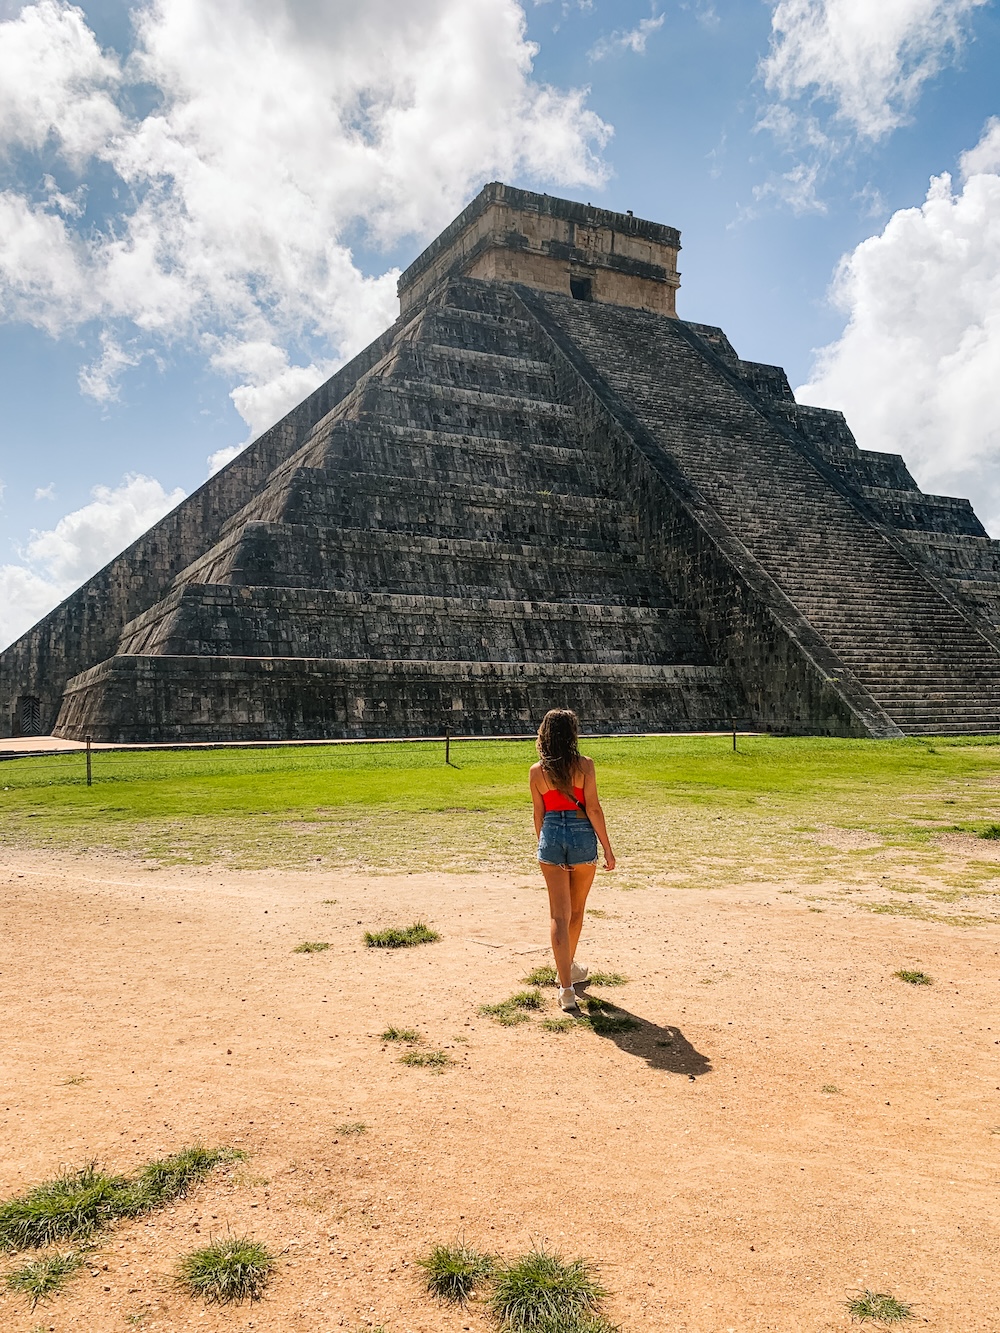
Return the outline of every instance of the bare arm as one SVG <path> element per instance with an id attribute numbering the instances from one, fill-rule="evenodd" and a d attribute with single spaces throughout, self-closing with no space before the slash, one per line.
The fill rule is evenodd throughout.
<path id="1" fill-rule="evenodd" d="M 610 842 L 603 811 L 598 794 L 594 762 L 590 759 L 584 759 L 584 801 L 587 814 L 605 854 L 605 869 L 609 871 L 615 869 L 616 860 Z"/>
<path id="2" fill-rule="evenodd" d="M 534 823 L 536 836 L 540 836 L 545 810 L 542 794 L 537 781 L 537 766 L 532 766 L 530 773 L 530 779 L 529 783 L 533 806 Z"/>

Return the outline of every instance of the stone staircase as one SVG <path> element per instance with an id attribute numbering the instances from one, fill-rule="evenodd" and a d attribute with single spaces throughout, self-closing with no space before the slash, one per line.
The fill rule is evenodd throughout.
<path id="1" fill-rule="evenodd" d="M 991 732 L 1000 729 L 1000 655 L 958 607 L 940 593 L 915 559 L 909 560 L 793 441 L 766 416 L 704 341 L 680 324 L 635 310 L 587 304 L 548 294 L 537 297 L 597 375 L 697 488 L 748 553 L 810 623 L 860 685 L 900 730 L 906 734 Z"/>
<path id="2" fill-rule="evenodd" d="M 464 733 L 531 732 L 547 707 L 576 706 L 590 731 L 708 729 L 742 713 L 740 699 L 715 665 L 696 620 L 642 556 L 634 507 L 610 494 L 581 446 L 575 408 L 561 401 L 547 343 L 510 292 L 493 284 L 458 282 L 445 291 L 403 329 L 386 354 L 224 527 L 219 540 L 180 574 L 168 594 L 125 627 L 116 656 L 71 681 L 59 719 L 60 734 L 126 737 L 136 724 L 129 712 L 156 715 L 150 739 L 436 734 L 447 724 Z"/>

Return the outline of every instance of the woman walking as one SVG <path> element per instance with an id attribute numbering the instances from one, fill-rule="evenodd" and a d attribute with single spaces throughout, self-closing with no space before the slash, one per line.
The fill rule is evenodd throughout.
<path id="1" fill-rule="evenodd" d="M 583 923 L 586 901 L 596 872 L 599 841 L 604 851 L 606 871 L 614 870 L 615 861 L 597 791 L 594 760 L 580 754 L 578 746 L 578 721 L 574 711 L 555 708 L 546 713 L 539 728 L 536 745 L 540 760 L 530 768 L 530 786 L 538 845 L 538 858 L 549 894 L 551 943 L 560 986 L 559 1006 L 568 1012 L 578 1007 L 574 984 L 587 980 L 588 969 L 574 961 Z"/>

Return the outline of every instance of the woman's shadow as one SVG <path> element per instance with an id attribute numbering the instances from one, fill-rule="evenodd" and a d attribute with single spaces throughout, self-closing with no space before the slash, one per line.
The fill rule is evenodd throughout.
<path id="1" fill-rule="evenodd" d="M 631 1055 L 643 1058 L 651 1068 L 685 1076 L 692 1080 L 713 1070 L 710 1059 L 698 1051 L 676 1026 L 658 1026 L 604 999 L 581 996 L 581 1017 L 597 1035 L 612 1041 L 622 1050 Z"/>

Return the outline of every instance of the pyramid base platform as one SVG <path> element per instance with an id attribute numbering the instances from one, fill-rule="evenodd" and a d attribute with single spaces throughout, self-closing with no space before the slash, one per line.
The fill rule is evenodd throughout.
<path id="1" fill-rule="evenodd" d="M 523 734 L 534 730 L 549 707 L 573 707 L 587 732 L 692 731 L 724 729 L 738 713 L 717 667 L 688 665 L 668 666 L 287 658 L 120 656 L 108 660 L 69 681 L 55 730 L 59 737 L 121 743 L 138 742 L 338 739 L 438 735 L 448 726 L 461 735 Z"/>

